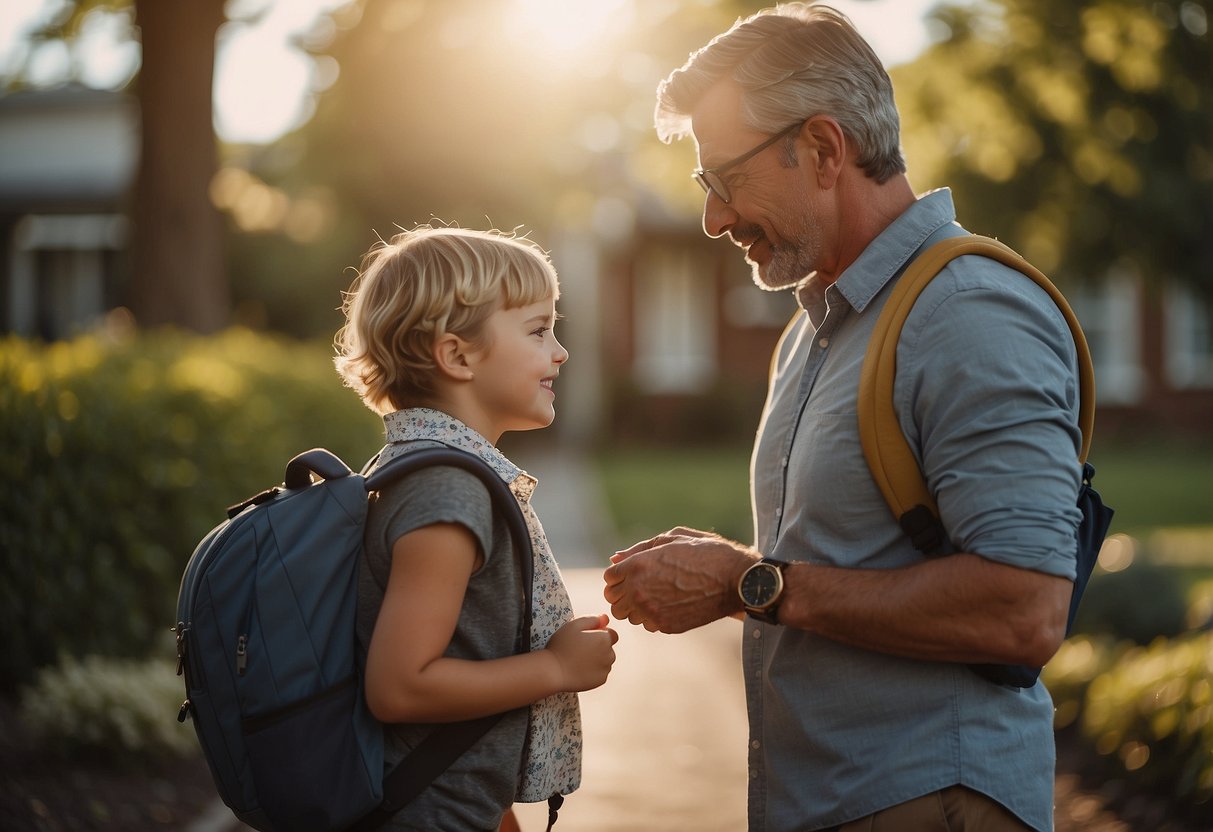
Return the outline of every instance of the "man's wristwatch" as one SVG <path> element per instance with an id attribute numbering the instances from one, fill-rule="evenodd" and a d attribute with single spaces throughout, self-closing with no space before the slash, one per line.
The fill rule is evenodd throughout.
<path id="1" fill-rule="evenodd" d="M 766 623 L 777 624 L 777 614 L 784 588 L 783 572 L 789 566 L 786 562 L 764 557 L 745 571 L 741 576 L 738 583 L 738 593 L 747 614 Z"/>

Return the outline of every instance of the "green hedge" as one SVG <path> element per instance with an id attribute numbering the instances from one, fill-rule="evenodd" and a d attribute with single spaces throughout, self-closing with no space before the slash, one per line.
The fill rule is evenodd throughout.
<path id="1" fill-rule="evenodd" d="M 1185 632 L 1188 626 L 1184 583 L 1178 569 L 1143 559 L 1130 568 L 1110 573 L 1098 570 L 1094 573 L 1084 594 L 1075 619 L 1074 632 L 1131 641 L 1139 645 L 1151 644 L 1157 637 L 1175 637 Z"/>
<path id="2" fill-rule="evenodd" d="M 1184 532 L 1201 568 L 1184 569 L 1159 565 L 1168 555 L 1160 545 L 1149 556 L 1130 540 L 1132 547 L 1110 555 L 1120 571 L 1095 575 L 1084 599 L 1079 621 L 1087 626 L 1066 641 L 1041 674 L 1055 702 L 1055 728 L 1080 744 L 1082 771 L 1114 801 L 1127 803 L 1140 796 L 1153 796 L 1168 807 L 1168 818 L 1207 818 L 1213 806 L 1213 578 L 1206 577 L 1213 531 L 1192 529 Z"/>
<path id="3" fill-rule="evenodd" d="M 1205 632 L 1169 640 L 1161 639 L 1147 647 L 1135 647 L 1120 655 L 1116 662 L 1092 681 L 1086 692 L 1080 720 L 1081 730 L 1101 759 L 1103 769 L 1112 777 L 1132 777 L 1135 791 L 1152 792 L 1168 798 L 1174 807 L 1213 807 L 1213 633 Z"/>
<path id="4" fill-rule="evenodd" d="M 328 345 L 293 342 L 235 329 L 209 338 L 168 331 L 107 336 L 100 333 L 48 346 L 12 338 L 0 341 L 0 472 L 7 494 L 0 506 L 0 630 L 6 634 L 5 650 L 0 651 L 0 690 L 10 691 L 64 651 L 71 655 L 141 656 L 172 622 L 180 576 L 197 540 L 224 517 L 224 507 L 281 480 L 285 459 L 311 446 L 327 446 L 355 465 L 375 450 L 381 435 L 380 422 L 337 380 Z"/>
<path id="5" fill-rule="evenodd" d="M 1109 797 L 1151 795 L 1165 801 L 1174 819 L 1206 817 L 1213 804 L 1213 631 L 1194 631 L 1174 639 L 1160 639 L 1145 647 L 1127 641 L 1115 642 L 1105 637 L 1078 636 L 1067 641 L 1041 674 L 1056 704 L 1056 730 L 1076 733 L 1084 750 L 1082 768 L 1091 779 L 1106 785 Z"/>
<path id="6" fill-rule="evenodd" d="M 38 670 L 35 682 L 22 690 L 20 718 L 42 749 L 69 758 L 85 757 L 111 765 L 149 764 L 197 754 L 199 746 L 193 724 L 170 718 L 183 700 L 183 684 L 174 675 L 175 662 L 167 657 L 148 660 L 118 659 L 90 656 L 80 661 L 66 656 L 59 665 Z"/>

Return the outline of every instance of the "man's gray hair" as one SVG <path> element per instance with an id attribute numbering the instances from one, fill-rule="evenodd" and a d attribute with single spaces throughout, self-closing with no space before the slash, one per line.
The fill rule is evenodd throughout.
<path id="1" fill-rule="evenodd" d="M 658 85 L 655 124 L 659 136 L 665 143 L 690 134 L 690 114 L 707 90 L 728 76 L 742 88 L 742 117 L 747 128 L 773 134 L 811 116 L 825 114 L 835 119 L 858 150 L 857 162 L 867 176 L 881 183 L 907 169 L 899 144 L 899 118 L 889 77 L 877 56 L 844 14 L 828 6 L 790 3 L 763 10 L 741 21 L 689 57 L 686 63 Z"/>

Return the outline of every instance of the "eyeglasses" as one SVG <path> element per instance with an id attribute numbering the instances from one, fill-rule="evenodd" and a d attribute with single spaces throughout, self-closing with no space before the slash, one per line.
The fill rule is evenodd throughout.
<path id="1" fill-rule="evenodd" d="M 722 176 L 724 172 L 739 165 L 760 153 L 782 138 L 800 127 L 805 122 L 801 121 L 790 125 L 744 154 L 711 169 L 696 169 L 691 176 L 696 180 L 706 193 L 710 194 L 714 193 L 721 201 L 727 204 L 731 202 L 731 194 Z"/>

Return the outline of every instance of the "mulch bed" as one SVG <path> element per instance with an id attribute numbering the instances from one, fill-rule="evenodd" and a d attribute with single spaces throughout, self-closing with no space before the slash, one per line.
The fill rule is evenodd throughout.
<path id="1" fill-rule="evenodd" d="M 13 771 L 6 764 L 0 774 L 0 827 L 9 832 L 74 832 L 79 829 L 112 832 L 120 830 L 183 830 L 209 808 L 216 798 L 204 760 L 196 759 L 166 765 L 153 772 L 118 771 L 93 764 L 34 762 L 29 768 Z"/>
<path id="2" fill-rule="evenodd" d="M 1213 832 L 1213 806 L 1209 806 L 1206 813 L 1180 818 L 1164 798 L 1130 791 L 1130 782 L 1123 779 L 1108 779 L 1099 775 L 1091 764 L 1090 751 L 1084 747 L 1072 728 L 1057 733 L 1057 777 L 1055 791 L 1055 832 Z"/>
<path id="3" fill-rule="evenodd" d="M 206 763 L 201 757 L 158 764 L 154 769 L 121 766 L 88 759 L 69 759 L 38 748 L 17 718 L 14 704 L 0 698 L 0 829 L 9 832 L 117 832 L 121 830 L 183 830 L 218 799 Z"/>

